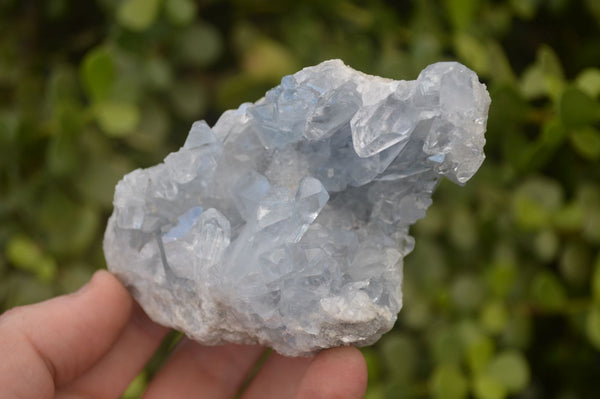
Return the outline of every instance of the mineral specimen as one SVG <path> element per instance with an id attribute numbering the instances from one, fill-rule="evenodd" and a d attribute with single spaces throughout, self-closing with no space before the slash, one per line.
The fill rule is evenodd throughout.
<path id="1" fill-rule="evenodd" d="M 371 344 L 392 327 L 401 306 L 402 258 L 414 248 L 407 227 L 426 214 L 432 192 L 442 175 L 462 185 L 476 172 L 483 160 L 484 135 L 490 98 L 474 72 L 455 62 L 436 63 L 423 70 L 416 81 L 394 81 L 359 73 L 335 59 L 287 76 L 260 100 L 225 112 L 211 129 L 204 121 L 194 123 L 183 147 L 158 165 L 129 173 L 117 184 L 113 211 L 105 234 L 104 249 L 109 269 L 121 279 L 153 320 L 172 327 L 207 345 L 227 342 L 263 344 L 287 356 L 304 355 L 332 346 Z"/>

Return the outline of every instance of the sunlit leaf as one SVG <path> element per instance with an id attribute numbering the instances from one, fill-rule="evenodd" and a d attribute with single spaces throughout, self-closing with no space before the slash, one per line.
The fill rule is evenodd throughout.
<path id="1" fill-rule="evenodd" d="M 286 48 L 280 44 L 274 41 L 265 39 L 260 39 L 251 46 L 244 55 L 243 65 L 248 74 L 256 79 L 266 80 L 271 79 L 276 82 L 283 76 L 292 72 L 296 69 L 296 61 Z"/>
<path id="2" fill-rule="evenodd" d="M 134 31 L 143 31 L 150 27 L 156 20 L 161 0 L 124 0 L 120 5 L 117 12 L 117 18 L 121 25 Z"/>
<path id="3" fill-rule="evenodd" d="M 588 68 L 579 73 L 576 79 L 575 83 L 578 89 L 582 91 L 592 98 L 597 97 L 600 93 L 600 68 Z"/>
<path id="4" fill-rule="evenodd" d="M 468 383 L 465 376 L 457 366 L 451 365 L 439 365 L 434 371 L 430 381 L 432 397 L 438 399 L 462 399 L 467 397 L 468 393 Z"/>
<path id="5" fill-rule="evenodd" d="M 192 22 L 196 15 L 197 10 L 197 6 L 195 2 L 191 0 L 164 0 L 166 4 L 164 4 L 166 16 L 173 24 L 178 25 L 186 25 Z"/>
<path id="6" fill-rule="evenodd" d="M 82 63 L 80 72 L 82 83 L 88 95 L 92 100 L 97 101 L 105 99 L 109 94 L 115 79 L 116 72 L 113 58 L 109 51 L 104 47 L 98 47 L 88 52 L 85 57 Z"/>
<path id="7" fill-rule="evenodd" d="M 109 136 L 123 136 L 132 132 L 138 124 L 140 118 L 139 111 L 136 105 L 127 103 L 115 102 L 105 102 L 97 104 L 94 108 L 94 112 L 97 120 L 102 130 Z"/>
<path id="8" fill-rule="evenodd" d="M 590 126 L 586 126 L 581 128 L 572 130 L 569 136 L 572 145 L 579 154 L 584 158 L 593 161 L 600 160 L 600 131 Z"/>
<path id="9" fill-rule="evenodd" d="M 57 272 L 57 266 L 55 260 L 47 254 L 44 254 L 37 245 L 30 238 L 20 235 L 11 238 L 7 245 L 6 251 L 6 255 L 9 261 L 16 267 L 22 270 L 35 274 L 38 280 L 42 282 L 49 282 L 53 280 Z"/>
<path id="10" fill-rule="evenodd" d="M 491 333 L 499 333 L 503 330 L 506 325 L 508 321 L 508 311 L 504 303 L 496 300 L 489 303 L 483 306 L 481 310 L 480 320 L 483 327 Z"/>
<path id="11" fill-rule="evenodd" d="M 557 236 L 552 230 L 547 229 L 538 233 L 535 238 L 534 243 L 534 250 L 541 260 L 545 261 L 549 261 L 553 259 L 556 254 L 558 250 L 559 244 L 559 240 Z"/>
<path id="12" fill-rule="evenodd" d="M 138 398 L 142 395 L 146 388 L 148 379 L 145 372 L 142 372 L 134 379 L 130 383 L 126 391 L 122 394 L 121 399 L 134 399 Z"/>
<path id="13" fill-rule="evenodd" d="M 489 366 L 488 373 L 489 376 L 500 383 L 510 393 L 518 392 L 525 388 L 529 383 L 530 377 L 530 370 L 526 359 L 521 352 L 513 350 L 508 350 L 501 353 L 493 359 Z"/>
<path id="14" fill-rule="evenodd" d="M 485 45 L 469 34 L 460 32 L 454 36 L 454 46 L 458 55 L 468 67 L 474 70 L 479 74 L 487 74 L 490 68 L 486 49 Z"/>
<path id="15" fill-rule="evenodd" d="M 522 18 L 528 19 L 532 18 L 535 14 L 540 3 L 538 0 L 511 0 L 510 3 L 513 9 L 516 13 L 518 15 Z"/>
<path id="16" fill-rule="evenodd" d="M 42 259 L 42 253 L 38 246 L 29 238 L 26 236 L 20 235 L 12 238 L 8 243 L 6 247 L 6 258 L 14 265 L 25 269 L 29 269 L 36 266 L 34 265 Z"/>
<path id="17" fill-rule="evenodd" d="M 473 384 L 473 392 L 476 399 L 503 399 L 509 394 L 503 384 L 499 382 L 494 378 L 486 374 L 482 374 L 475 377 Z"/>
<path id="18" fill-rule="evenodd" d="M 479 375 L 486 369 L 495 352 L 495 347 L 494 342 L 490 337 L 483 335 L 468 344 L 466 355 L 467 363 L 471 371 L 475 375 Z"/>

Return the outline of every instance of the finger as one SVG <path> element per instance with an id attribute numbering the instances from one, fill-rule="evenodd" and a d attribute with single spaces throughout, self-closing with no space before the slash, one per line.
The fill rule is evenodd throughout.
<path id="1" fill-rule="evenodd" d="M 188 339 L 183 339 L 175 350 L 165 366 L 159 372 L 152 382 L 143 397 L 145 399 L 160 399 L 168 397 L 173 399 L 186 398 L 208 398 L 213 399 L 230 398 L 237 392 L 244 381 L 249 371 L 262 353 L 263 348 L 258 346 L 242 345 L 202 346 Z"/>
<path id="2" fill-rule="evenodd" d="M 306 371 L 314 358 L 312 357 L 301 357 L 293 358 L 285 357 L 276 353 L 272 353 L 269 357 L 251 384 L 242 396 L 242 399 L 273 399 L 293 398 L 300 383 Z"/>
<path id="3" fill-rule="evenodd" d="M 82 289 L 76 293 L 56 298 L 37 304 L 14 309 L 8 312 L 0 318 L 0 335 L 4 337 L 0 344 L 0 386 L 14 390 L 14 397 L 34 398 L 52 397 L 55 386 L 62 385 L 78 376 L 93 365 L 112 345 L 126 324 L 129 317 L 133 301 L 129 294 L 116 278 L 106 271 L 100 271 L 95 274 L 90 282 Z"/>
<path id="4" fill-rule="evenodd" d="M 76 397 L 113 398 L 120 397 L 130 383 L 140 372 L 157 349 L 168 332 L 168 328 L 159 325 L 150 320 L 139 306 L 135 305 L 131 318 L 123 331 L 108 353 L 96 364 L 83 375 L 65 386 L 59 392 L 65 397 Z"/>
<path id="5" fill-rule="evenodd" d="M 358 399 L 363 398 L 366 390 L 367 382 L 367 372 L 366 363 L 362 355 L 359 350 L 353 347 L 342 347 L 323 351 L 318 354 L 307 370 L 297 390 L 296 399 L 330 399 L 337 398 Z"/>

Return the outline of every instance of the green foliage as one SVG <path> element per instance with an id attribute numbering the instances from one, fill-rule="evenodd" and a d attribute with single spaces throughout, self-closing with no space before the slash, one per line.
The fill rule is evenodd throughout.
<path id="1" fill-rule="evenodd" d="M 111 209 L 114 186 L 123 173 L 153 164 L 180 146 L 193 120 L 206 119 L 211 125 L 224 110 L 259 98 L 285 74 L 330 58 L 341 58 L 356 69 L 397 79 L 413 79 L 430 62 L 455 59 L 476 70 L 492 96 L 486 147 L 487 159 L 474 179 L 463 188 L 442 181 L 426 217 L 413 228 L 417 248 L 405 260 L 404 306 L 395 329 L 365 351 L 370 379 L 367 399 L 428 398 L 595 397 L 600 360 L 600 4 L 594 0 L 537 0 L 309 1 L 176 0 L 8 1 L 0 6 L 0 310 L 74 291 L 103 265 L 102 234 Z M 128 398 L 138 397 L 178 336 L 174 334 L 124 395 Z"/>

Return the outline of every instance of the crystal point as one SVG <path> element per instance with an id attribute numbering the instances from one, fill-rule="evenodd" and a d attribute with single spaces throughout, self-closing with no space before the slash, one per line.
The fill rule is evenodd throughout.
<path id="1" fill-rule="evenodd" d="M 431 195 L 442 175 L 463 185 L 483 163 L 484 134 L 490 100 L 486 89 L 471 70 L 455 62 L 436 63 L 424 69 L 415 81 L 395 81 L 359 73 L 337 60 L 330 60 L 283 78 L 280 85 L 268 91 L 262 99 L 225 112 L 212 128 L 204 121 L 195 122 L 181 150 L 168 155 L 162 164 L 129 173 L 116 186 L 113 212 L 105 232 L 104 249 L 109 269 L 123 281 L 152 319 L 172 327 L 205 344 L 252 343 L 267 345 L 286 355 L 305 355 L 335 345 L 370 345 L 393 326 L 401 306 L 402 259 L 415 245 L 408 233 L 409 226 L 424 215 L 431 202 Z"/>

